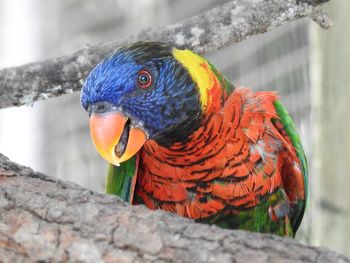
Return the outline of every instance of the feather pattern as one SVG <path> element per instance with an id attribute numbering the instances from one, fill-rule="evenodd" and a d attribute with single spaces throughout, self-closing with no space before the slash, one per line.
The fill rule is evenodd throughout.
<path id="1" fill-rule="evenodd" d="M 111 164 L 107 181 L 107 192 L 116 195 L 133 204 L 144 204 L 151 209 L 161 209 L 205 223 L 216 224 L 223 227 L 275 233 L 281 235 L 295 235 L 304 213 L 307 196 L 307 164 L 300 140 L 292 120 L 274 92 L 252 92 L 249 88 L 235 87 L 207 60 L 189 50 L 179 50 L 164 43 L 154 42 L 139 42 L 120 49 L 100 63 L 90 74 L 82 90 L 81 103 L 88 112 L 99 104 L 110 105 L 128 117 L 130 126 L 136 126 L 147 134 L 147 141 L 136 155 L 118 167 Z M 155 80 L 149 89 L 141 91 L 136 82 L 140 72 L 146 69 Z M 133 143 L 128 139 L 128 145 Z"/>
<path id="2" fill-rule="evenodd" d="M 254 93 L 248 88 L 237 88 L 228 98 L 221 109 L 208 115 L 202 126 L 184 143 L 178 143 L 166 148 L 159 145 L 154 141 L 148 141 L 141 152 L 141 159 L 136 191 L 146 205 L 153 209 L 163 209 L 180 215 L 198 220 L 202 220 L 220 214 L 234 214 L 260 206 L 273 195 L 283 189 L 286 193 L 293 208 L 297 209 L 298 202 L 305 202 L 305 185 L 302 165 L 297 152 L 283 125 L 274 104 L 279 100 L 274 92 L 260 92 Z M 290 218 L 293 222 L 300 219 Z M 267 208 L 264 213 L 269 213 Z M 301 216 L 299 211 L 296 215 Z"/>

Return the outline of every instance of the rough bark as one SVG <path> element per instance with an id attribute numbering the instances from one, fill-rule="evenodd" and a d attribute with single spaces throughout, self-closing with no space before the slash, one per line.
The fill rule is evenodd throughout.
<path id="1" fill-rule="evenodd" d="M 347 258 L 325 249 L 303 245 L 291 239 L 272 235 L 226 230 L 213 226 L 193 223 L 193 221 L 160 211 L 151 211 L 143 206 L 130 206 L 115 197 L 96 193 L 82 188 L 74 184 L 61 181 L 33 171 L 29 168 L 11 162 L 0 153 L 0 262 L 26 262 L 30 261 L 51 262 L 189 262 L 335 262 L 350 262 Z"/>
<path id="2" fill-rule="evenodd" d="M 214 51 L 233 43 L 241 41 L 252 35 L 263 33 L 288 22 L 309 16 L 324 28 L 328 28 L 332 23 L 326 14 L 321 11 L 319 5 L 329 0 L 247 0 L 243 1 L 235 0 L 179 23 L 161 28 L 152 28 L 144 30 L 138 34 L 119 41 L 103 45 L 93 46 L 79 50 L 73 54 L 26 65 L 19 67 L 0 70 L 0 108 L 30 104 L 36 101 L 80 90 L 82 84 L 89 71 L 102 59 L 121 45 L 142 40 L 157 40 L 170 43 L 180 48 L 189 48 L 201 54 Z"/>
<path id="3" fill-rule="evenodd" d="M 99 194 L 82 188 L 74 184 L 60 181 L 11 162 L 0 153 L 0 262 L 155 262 L 333 262 L 350 262 L 347 258 L 325 249 L 302 245 L 291 239 L 242 231 L 231 231 L 212 226 L 197 224 L 190 220 L 160 211 L 150 211 L 141 205 L 131 207 L 115 197 Z M 141 40 L 159 40 L 171 43 L 180 48 L 190 48 L 201 54 L 214 51 L 233 42 L 238 42 L 252 35 L 268 31 L 289 21 L 309 16 L 324 28 L 330 27 L 331 21 L 318 7 L 327 0 L 251 0 L 241 1 L 235 0 L 229 3 L 187 20 L 181 23 L 162 28 L 145 30 L 134 36 L 105 45 L 88 47 L 70 55 L 0 71 L 0 108 L 30 104 L 38 100 L 73 92 L 79 90 L 85 77 L 94 65 L 121 45 Z"/>

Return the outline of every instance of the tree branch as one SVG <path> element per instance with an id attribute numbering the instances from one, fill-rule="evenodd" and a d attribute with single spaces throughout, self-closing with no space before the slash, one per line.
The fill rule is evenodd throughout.
<path id="1" fill-rule="evenodd" d="M 350 262 L 347 258 L 325 249 L 303 245 L 291 239 L 270 235 L 240 231 L 230 231 L 207 225 L 194 223 L 190 220 L 162 211 L 152 211 L 142 206 L 130 206 L 115 197 L 99 194 L 82 188 L 72 183 L 63 182 L 35 172 L 30 169 L 11 162 L 0 153 L 0 258 L 2 262 L 21 262 L 25 261 L 56 262 L 174 262 L 335 262 Z"/>
<path id="2" fill-rule="evenodd" d="M 61 181 L 33 171 L 29 168 L 15 164 L 0 154 L 0 262 L 11 262 L 37 261 L 44 262 L 186 262 L 328 262 L 350 262 L 347 258 L 325 249 L 302 245 L 291 239 L 242 231 L 233 231 L 221 229 L 217 227 L 193 223 L 193 221 L 160 211 L 151 211 L 142 206 L 129 206 L 116 197 L 99 194 L 82 188 L 74 184 Z M 229 3 L 187 20 L 182 23 L 169 26 L 162 29 L 150 29 L 123 40 L 101 46 L 92 46 L 70 55 L 0 71 L 0 108 L 33 103 L 35 101 L 79 90 L 85 77 L 96 63 L 121 45 L 141 40 L 159 40 L 171 43 L 180 48 L 190 48 L 200 53 L 204 53 L 214 51 L 233 42 L 238 42 L 252 35 L 265 32 L 282 24 L 307 16 L 311 17 L 326 29 L 330 24 L 330 19 L 317 6 L 326 0 L 251 0 L 241 1 L 235 0 Z"/>
<path id="3" fill-rule="evenodd" d="M 111 43 L 103 45 L 98 45 L 82 49 L 73 54 L 30 64 L 14 68 L 0 70 L 0 108 L 30 104 L 36 101 L 80 90 L 82 83 L 91 69 L 106 56 L 120 46 L 129 43 L 142 40 L 157 40 L 170 43 L 180 48 L 189 48 L 201 54 L 215 51 L 234 42 L 239 42 L 250 36 L 266 32 L 288 22 L 309 16 L 324 28 L 328 28 L 331 24 L 329 17 L 319 9 L 319 5 L 329 0 L 248 0 L 242 1 L 234 0 L 228 3 L 186 20 L 180 23 L 160 28 L 149 28 L 136 35 Z"/>

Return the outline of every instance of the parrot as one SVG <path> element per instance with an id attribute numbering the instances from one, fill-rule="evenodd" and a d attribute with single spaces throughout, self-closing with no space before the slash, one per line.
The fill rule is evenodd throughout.
<path id="1" fill-rule="evenodd" d="M 82 107 L 89 115 L 89 127 L 92 140 L 98 152 L 109 164 L 106 186 L 106 192 L 117 196 L 132 205 L 144 205 L 153 210 L 161 209 L 198 222 L 230 229 L 238 229 L 294 237 L 301 223 L 305 210 L 308 193 L 308 175 L 307 162 L 301 141 L 292 119 L 274 91 L 254 91 L 246 87 L 234 85 L 204 57 L 188 49 L 180 49 L 167 43 L 152 41 L 143 41 L 122 46 L 95 66 L 88 75 L 82 86 L 80 98 Z"/>

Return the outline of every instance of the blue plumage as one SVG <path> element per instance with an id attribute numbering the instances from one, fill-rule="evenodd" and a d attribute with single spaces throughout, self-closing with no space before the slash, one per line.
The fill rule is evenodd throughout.
<path id="1" fill-rule="evenodd" d="M 130 116 L 133 122 L 131 125 L 141 126 L 146 130 L 150 138 L 156 140 L 162 144 L 169 144 L 187 137 L 188 130 L 191 131 L 190 127 L 196 128 L 196 123 L 199 123 L 202 111 L 199 100 L 199 94 L 196 86 L 193 82 L 187 71 L 174 59 L 170 46 L 158 43 L 151 43 L 128 46 L 119 50 L 114 54 L 97 65 L 88 77 L 82 89 L 81 102 L 84 108 L 88 110 L 89 106 L 102 102 L 107 102 L 122 111 L 125 115 Z M 146 90 L 140 89 L 137 85 L 137 81 L 138 73 L 145 68 L 152 74 L 153 82 L 152 86 Z M 177 136 L 170 136 L 175 133 Z"/>

